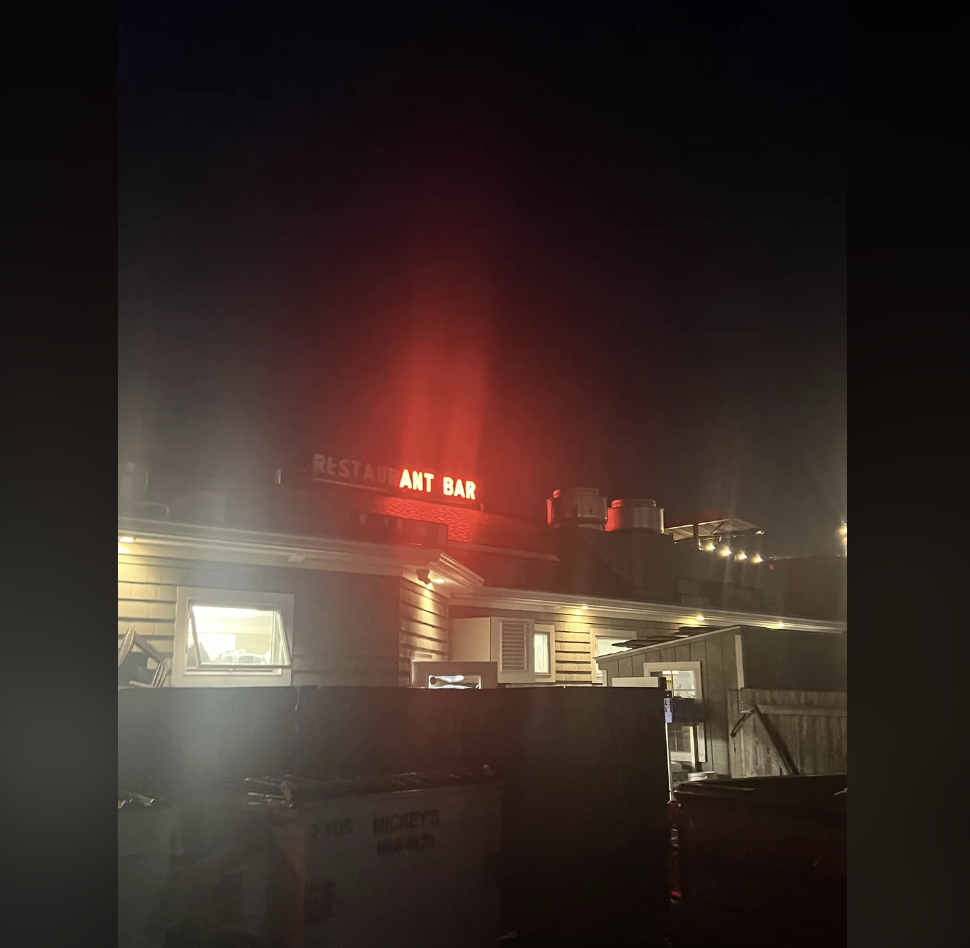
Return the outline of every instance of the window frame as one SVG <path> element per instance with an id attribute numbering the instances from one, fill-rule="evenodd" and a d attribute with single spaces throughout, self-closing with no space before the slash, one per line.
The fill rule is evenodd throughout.
<path id="1" fill-rule="evenodd" d="M 606 685 L 606 672 L 601 669 L 596 661 L 597 655 L 597 638 L 603 638 L 614 639 L 619 642 L 629 641 L 636 638 L 636 633 L 627 632 L 620 630 L 590 629 L 590 656 L 592 680 L 592 685 Z M 618 649 L 617 652 L 629 651 L 622 649 Z"/>
<path id="2" fill-rule="evenodd" d="M 176 596 L 176 611 L 174 645 L 172 667 L 172 686 L 177 687 L 287 687 L 291 685 L 293 665 L 293 643 L 294 595 L 287 593 L 277 593 L 198 587 L 178 586 Z M 238 608 L 268 609 L 278 611 L 282 622 L 289 662 L 286 666 L 258 671 L 240 670 L 248 666 L 228 666 L 224 669 L 189 669 L 185 660 L 188 640 L 189 610 L 192 604 Z"/>
<path id="3" fill-rule="evenodd" d="M 533 663 L 535 652 L 535 637 L 539 634 L 544 634 L 548 635 L 549 647 L 549 672 L 540 672 L 536 670 L 534 673 L 537 681 L 548 681 L 555 680 L 556 675 L 555 660 L 555 640 L 556 628 L 554 623 L 536 622 L 533 627 L 532 633 L 533 641 Z"/>
<path id="4" fill-rule="evenodd" d="M 703 680 L 701 668 L 702 663 L 698 661 L 669 661 L 665 662 L 644 662 L 643 677 L 649 677 L 654 673 L 662 674 L 663 671 L 690 671 L 694 672 L 695 690 L 694 700 L 703 703 Z M 702 722 L 694 725 L 671 725 L 667 726 L 683 726 L 693 729 L 697 763 L 707 763 L 705 726 Z M 693 756 L 688 752 L 670 751 L 670 757 L 671 761 L 686 762 L 693 762 Z M 671 680 L 671 692 L 673 683 Z"/>

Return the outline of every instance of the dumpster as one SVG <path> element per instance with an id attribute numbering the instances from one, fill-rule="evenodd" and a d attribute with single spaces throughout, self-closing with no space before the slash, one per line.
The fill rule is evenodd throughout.
<path id="1" fill-rule="evenodd" d="M 354 947 L 386 944 L 402 948 L 493 948 L 500 940 L 499 858 L 501 785 L 487 773 L 431 773 L 318 781 L 262 778 L 234 791 L 220 790 L 204 803 L 187 808 L 182 828 L 186 861 L 174 874 L 166 903 L 178 921 L 170 931 L 166 948 L 192 948 L 203 944 L 272 946 L 278 948 Z"/>
<path id="2" fill-rule="evenodd" d="M 280 833 L 302 901 L 304 948 L 338 945 L 350 948 L 385 944 L 409 948 L 494 948 L 500 938 L 499 866 L 501 785 L 486 776 L 415 774 L 375 781 L 310 783 L 290 788 L 293 822 Z"/>
<path id="3" fill-rule="evenodd" d="M 679 896 L 672 904 L 672 928 L 677 945 L 740 946 L 751 948 L 785 945 L 794 948 L 835 948 L 846 943 L 846 866 L 847 778 L 845 774 L 765 777 L 681 784 L 676 791 L 677 865 Z"/>

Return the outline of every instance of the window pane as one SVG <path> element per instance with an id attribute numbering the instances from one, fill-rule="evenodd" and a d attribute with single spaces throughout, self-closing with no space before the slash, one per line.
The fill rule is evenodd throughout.
<path id="1" fill-rule="evenodd" d="M 627 641 L 629 637 L 616 637 L 596 636 L 596 655 L 599 656 L 613 653 L 620 650 L 615 646 L 619 643 Z"/>
<path id="2" fill-rule="evenodd" d="M 551 635 L 547 632 L 536 631 L 534 635 L 535 671 L 538 674 L 549 674 L 551 665 Z"/>
<path id="3" fill-rule="evenodd" d="M 595 656 L 599 656 L 613 653 L 618 651 L 617 644 L 629 640 L 630 636 L 603 636 L 597 635 L 595 638 Z M 594 681 L 605 682 L 605 672 L 594 663 Z"/>
<path id="4" fill-rule="evenodd" d="M 674 753 L 690 753 L 691 746 L 689 726 L 685 725 L 669 725 L 668 730 L 669 750 Z"/>
<path id="5" fill-rule="evenodd" d="M 287 664 L 284 645 L 282 617 L 277 609 L 243 608 L 193 604 L 190 608 L 187 663 L 189 668 L 196 667 L 193 625 L 198 637 L 199 656 L 203 665 L 252 666 Z"/>
<path id="6" fill-rule="evenodd" d="M 660 673 L 672 682 L 670 688 L 674 696 L 696 698 L 695 674 L 693 670 L 665 670 Z"/>

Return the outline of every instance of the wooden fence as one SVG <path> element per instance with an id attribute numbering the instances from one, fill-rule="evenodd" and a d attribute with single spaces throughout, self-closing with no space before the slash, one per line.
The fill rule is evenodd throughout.
<path id="1" fill-rule="evenodd" d="M 732 774 L 736 777 L 763 776 L 789 773 L 812 774 L 831 774 L 847 772 L 847 693 L 779 690 L 741 689 L 739 697 L 740 716 L 731 733 Z"/>

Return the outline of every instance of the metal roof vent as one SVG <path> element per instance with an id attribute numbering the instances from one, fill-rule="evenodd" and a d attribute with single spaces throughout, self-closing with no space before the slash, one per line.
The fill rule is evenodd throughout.
<path id="1" fill-rule="evenodd" d="M 561 490 L 555 490 L 552 498 L 547 499 L 547 521 L 550 527 L 576 526 L 603 530 L 607 519 L 607 499 L 594 488 L 572 488 Z"/>
<path id="2" fill-rule="evenodd" d="M 613 501 L 607 513 L 606 531 L 635 531 L 662 534 L 664 530 L 664 509 L 658 507 L 653 499 L 618 499 Z"/>

